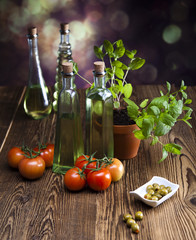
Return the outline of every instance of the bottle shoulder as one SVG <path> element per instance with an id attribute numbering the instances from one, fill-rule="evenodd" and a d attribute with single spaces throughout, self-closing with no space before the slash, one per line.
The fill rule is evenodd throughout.
<path id="1" fill-rule="evenodd" d="M 99 100 L 113 99 L 111 92 L 106 88 L 105 88 L 97 87 L 99 88 L 94 88 L 90 90 L 87 94 L 87 98 Z"/>

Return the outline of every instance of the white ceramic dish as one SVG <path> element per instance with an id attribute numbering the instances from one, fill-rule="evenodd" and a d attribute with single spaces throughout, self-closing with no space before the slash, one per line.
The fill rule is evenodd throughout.
<path id="1" fill-rule="evenodd" d="M 146 204 L 153 207 L 156 207 L 168 199 L 175 194 L 179 187 L 179 185 L 177 184 L 175 184 L 162 177 L 154 176 L 151 180 L 140 187 L 134 191 L 130 191 L 130 194 L 136 196 L 134 197 L 140 200 Z M 146 187 L 151 184 L 153 184 L 154 183 L 158 183 L 160 185 L 170 186 L 172 190 L 172 191 L 165 196 L 161 198 L 161 199 L 157 201 L 149 200 L 145 199 L 144 196 L 146 193 Z"/>

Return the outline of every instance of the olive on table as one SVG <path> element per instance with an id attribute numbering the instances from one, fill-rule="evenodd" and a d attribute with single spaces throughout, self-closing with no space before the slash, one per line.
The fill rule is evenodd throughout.
<path id="1" fill-rule="evenodd" d="M 134 219 L 130 218 L 129 218 L 126 223 L 128 227 L 131 227 L 133 223 L 136 223 Z"/>
<path id="2" fill-rule="evenodd" d="M 123 221 L 127 222 L 128 219 L 132 219 L 133 218 L 131 214 L 124 214 L 123 219 Z"/>
<path id="3" fill-rule="evenodd" d="M 139 233 L 139 225 L 137 223 L 133 223 L 131 226 L 132 230 L 132 232 L 137 233 Z"/>
<path id="4" fill-rule="evenodd" d="M 157 196 L 156 197 L 155 195 L 151 197 L 151 200 L 156 201 L 158 201 L 159 200 Z"/>
<path id="5" fill-rule="evenodd" d="M 167 195 L 168 194 L 168 190 L 165 188 L 162 189 L 158 192 L 163 196 Z"/>
<path id="6" fill-rule="evenodd" d="M 172 192 L 172 190 L 170 186 L 166 187 L 166 188 L 168 192 L 168 193 Z"/>
<path id="7" fill-rule="evenodd" d="M 143 218 L 143 213 L 140 211 L 139 211 L 135 213 L 135 219 L 138 220 L 142 220 Z"/>

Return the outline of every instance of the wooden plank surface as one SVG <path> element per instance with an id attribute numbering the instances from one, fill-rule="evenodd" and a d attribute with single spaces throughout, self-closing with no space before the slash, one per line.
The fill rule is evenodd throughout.
<path id="1" fill-rule="evenodd" d="M 54 143 L 56 115 L 52 113 L 48 118 L 41 120 L 32 120 L 25 115 L 21 98 L 23 94 L 23 88 L 12 91 L 7 88 L 0 88 L 0 93 L 5 93 L 0 98 L 0 102 L 6 106 L 0 109 L 1 116 L 5 117 L 0 122 L 0 136 L 2 140 L 6 137 L 0 156 L 0 240 L 6 240 L 10 239 L 17 240 L 32 240 L 43 239 L 62 240 L 67 239 L 96 240 L 153 239 L 183 239 L 195 239 L 196 232 L 195 227 L 196 208 L 195 159 L 196 154 L 195 141 L 195 121 L 196 117 L 194 111 L 192 120 L 193 130 L 180 123 L 163 139 L 166 143 L 169 139 L 183 145 L 183 153 L 179 156 L 170 155 L 161 165 L 157 163 L 161 156 L 160 146 L 149 146 L 149 141 L 142 141 L 138 154 L 134 159 L 122 161 L 125 168 L 125 173 L 121 181 L 114 183 L 104 192 L 97 193 L 87 189 L 78 193 L 71 193 L 64 188 L 63 176 L 53 174 L 51 169 L 47 169 L 43 177 L 35 181 L 24 180 L 17 171 L 8 167 L 6 158 L 8 150 L 13 146 L 20 145 L 24 142 L 32 147 L 39 141 L 45 140 Z M 176 194 L 170 199 L 156 208 L 149 207 L 130 195 L 129 191 L 137 188 L 156 175 L 164 177 L 173 182 L 178 183 L 180 187 Z M 143 211 L 144 219 L 140 223 L 140 233 L 135 236 L 122 220 L 123 214 L 129 212 L 133 214 L 139 210 Z M 133 97 L 139 102 L 143 99 L 158 96 L 160 89 L 165 90 L 163 86 L 136 86 Z M 189 87 L 188 91 L 193 101 L 192 107 L 196 110 L 195 106 L 196 98 L 196 87 Z M 85 108 L 84 101 L 85 93 L 81 90 L 81 106 L 83 118 Z M 11 120 L 13 122 L 9 130 Z"/>

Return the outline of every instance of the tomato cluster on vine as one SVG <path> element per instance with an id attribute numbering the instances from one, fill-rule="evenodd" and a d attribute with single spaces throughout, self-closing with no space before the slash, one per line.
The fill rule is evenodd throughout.
<path id="1" fill-rule="evenodd" d="M 115 158 L 110 159 L 106 157 L 99 159 L 94 158 L 94 154 L 90 156 L 88 155 L 82 155 L 78 157 L 73 168 L 69 169 L 65 174 L 64 179 L 65 186 L 71 191 L 79 191 L 81 190 L 87 185 L 92 189 L 96 191 L 101 191 L 105 190 L 110 186 L 111 182 L 115 182 L 120 180 L 122 178 L 124 171 L 124 167 L 122 163 L 119 159 Z"/>
<path id="2" fill-rule="evenodd" d="M 46 167 L 52 167 L 53 163 L 54 149 L 54 144 L 48 143 L 46 144 L 38 144 L 35 148 L 31 149 L 26 146 L 18 147 L 14 147 L 9 150 L 7 157 L 9 166 L 13 168 L 14 168 L 18 169 L 21 175 L 26 178 L 31 180 L 39 178 L 43 175 L 44 172 Z"/>

